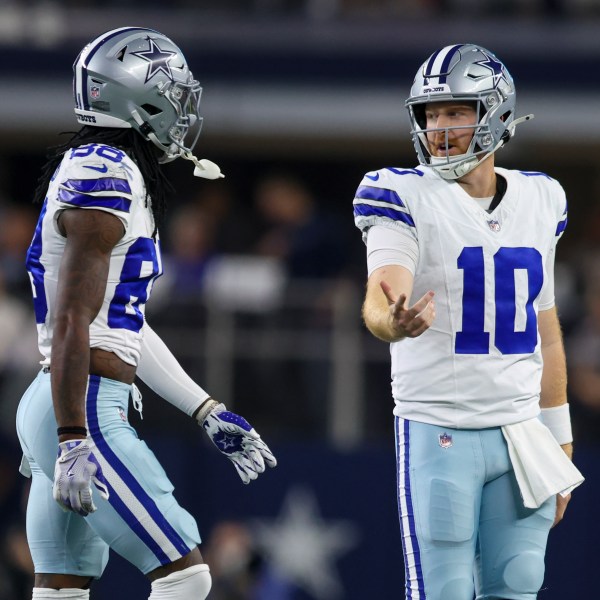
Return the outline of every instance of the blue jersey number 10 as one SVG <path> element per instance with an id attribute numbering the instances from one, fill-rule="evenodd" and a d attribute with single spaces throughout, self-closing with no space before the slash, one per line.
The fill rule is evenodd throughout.
<path id="1" fill-rule="evenodd" d="M 542 288 L 543 282 L 543 266 L 541 254 L 535 248 L 525 247 L 514 248 L 502 247 L 493 255 L 494 281 L 495 330 L 494 345 L 503 354 L 524 354 L 534 352 L 537 342 L 537 317 L 533 305 Z M 462 308 L 462 331 L 456 332 L 455 351 L 458 354 L 488 354 L 490 350 L 490 333 L 485 331 L 484 326 L 486 306 L 485 271 L 483 247 L 465 247 L 456 261 L 458 268 L 464 271 L 463 303 Z M 525 328 L 521 331 L 514 331 L 517 312 L 515 273 L 518 269 L 525 271 L 527 276 L 527 299 L 525 303 Z"/>

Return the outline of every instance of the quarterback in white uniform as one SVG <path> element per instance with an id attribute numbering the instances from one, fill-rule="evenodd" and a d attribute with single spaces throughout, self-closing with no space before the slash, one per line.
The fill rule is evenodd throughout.
<path id="1" fill-rule="evenodd" d="M 170 187 L 159 165 L 180 157 L 194 163 L 196 175 L 212 179 L 221 175 L 217 166 L 191 154 L 199 133 L 200 84 L 194 78 L 180 49 L 167 37 L 154 30 L 128 26 L 102 34 L 83 49 L 74 65 L 75 111 L 82 129 L 50 155 L 35 196 L 43 205 L 26 261 L 32 285 L 42 369 L 18 404 L 17 429 L 23 451 L 22 473 L 33 478 L 27 509 L 27 535 L 35 570 L 33 600 L 88 600 L 90 583 L 103 574 L 110 548 L 124 557 L 152 581 L 150 600 L 205 600 L 211 587 L 211 576 L 198 548 L 200 537 L 195 519 L 175 499 L 171 483 L 157 459 L 128 422 L 129 400 L 141 412 L 141 398 L 134 383 L 136 375 L 165 399 L 199 422 L 217 448 L 231 460 L 244 483 L 248 483 L 277 462 L 265 443 L 245 419 L 227 410 L 191 379 L 145 319 L 145 305 L 162 267 L 158 231 Z"/>
<path id="2" fill-rule="evenodd" d="M 571 490 L 583 479 L 570 461 L 572 440 L 566 393 L 565 357 L 554 299 L 554 251 L 567 223 L 567 204 L 561 184 L 541 172 L 507 170 L 494 166 L 495 151 L 511 139 L 517 123 L 531 118 L 514 119 L 515 93 L 513 80 L 502 63 L 489 51 L 479 46 L 458 44 L 438 50 L 420 68 L 407 101 L 420 167 L 388 168 L 366 173 L 354 197 L 354 218 L 367 246 L 368 282 L 363 311 L 364 322 L 374 335 L 391 344 L 392 389 L 396 418 L 399 512 L 405 560 L 406 600 L 535 599 L 543 581 L 546 540 L 551 526 L 562 518 Z"/>

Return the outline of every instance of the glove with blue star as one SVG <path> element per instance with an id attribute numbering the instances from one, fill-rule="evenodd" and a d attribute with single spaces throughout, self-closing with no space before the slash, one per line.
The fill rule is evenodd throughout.
<path id="1" fill-rule="evenodd" d="M 94 483 L 102 498 L 108 501 L 109 495 L 108 486 L 101 469 L 86 440 L 82 439 L 75 439 L 59 443 L 58 457 L 55 466 L 53 489 L 53 497 L 65 511 L 72 511 L 85 516 L 97 510 L 92 498 L 91 482 Z"/>
<path id="2" fill-rule="evenodd" d="M 199 423 L 204 429 L 217 449 L 231 460 L 244 484 L 256 479 L 260 473 L 265 472 L 265 466 L 275 467 L 277 462 L 273 454 L 252 426 L 242 417 L 227 410 L 224 404 L 219 404 L 211 398 L 196 416 Z"/>

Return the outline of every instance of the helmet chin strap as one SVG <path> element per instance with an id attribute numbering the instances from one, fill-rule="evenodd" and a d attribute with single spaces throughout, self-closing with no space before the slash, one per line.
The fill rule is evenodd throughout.
<path id="1" fill-rule="evenodd" d="M 448 162 L 448 158 L 432 156 L 430 158 L 430 164 L 442 178 L 449 180 L 459 179 L 461 177 L 465 175 L 477 166 L 483 159 L 479 160 L 476 156 L 470 156 L 466 154 L 452 156 L 453 163 Z"/>
<path id="2" fill-rule="evenodd" d="M 159 140 L 151 126 L 139 115 L 138 111 L 134 110 L 131 112 L 133 118 L 140 128 L 140 132 L 156 145 L 157 147 L 165 152 L 166 163 L 180 157 L 193 162 L 195 166 L 194 172 L 194 176 L 212 180 L 224 177 L 218 165 L 207 159 L 199 159 L 192 154 L 192 151 L 179 146 L 179 152 L 175 154 L 170 153 L 168 148 L 163 144 Z"/>
<path id="3" fill-rule="evenodd" d="M 467 174 L 498 150 L 502 146 L 512 137 L 514 136 L 516 125 L 534 118 L 533 113 L 514 120 L 507 126 L 508 137 L 505 139 L 500 140 L 495 147 L 479 158 L 476 156 L 470 156 L 466 154 L 452 156 L 452 162 L 449 162 L 448 157 L 440 157 L 430 156 L 430 164 L 442 178 L 449 180 L 459 179 Z"/>

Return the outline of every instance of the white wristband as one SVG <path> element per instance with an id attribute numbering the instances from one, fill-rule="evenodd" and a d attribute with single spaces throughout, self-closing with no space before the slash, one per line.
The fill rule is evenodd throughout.
<path id="1" fill-rule="evenodd" d="M 573 439 L 569 407 L 568 403 L 559 406 L 546 408 L 541 408 L 541 418 L 543 423 L 551 432 L 560 445 L 571 443 Z"/>
<path id="2" fill-rule="evenodd" d="M 204 421 L 208 415 L 215 407 L 219 405 L 219 403 L 213 399 L 209 397 L 208 399 L 204 401 L 202 405 L 197 409 L 197 413 L 194 415 L 199 425 L 203 425 Z"/>

